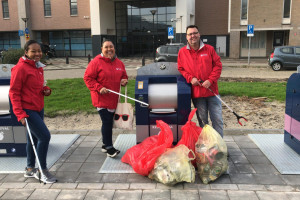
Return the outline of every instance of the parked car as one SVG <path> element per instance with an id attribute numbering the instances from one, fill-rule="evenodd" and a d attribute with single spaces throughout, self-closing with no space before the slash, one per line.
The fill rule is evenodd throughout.
<path id="1" fill-rule="evenodd" d="M 163 45 L 157 48 L 156 51 L 156 55 L 155 62 L 177 62 L 178 53 L 180 48 L 184 47 L 186 45 L 179 43 L 172 43 L 174 44 L 169 44 Z"/>
<path id="2" fill-rule="evenodd" d="M 268 63 L 274 71 L 278 71 L 284 68 L 298 68 L 296 67 L 300 65 L 300 46 L 277 46 L 279 47 L 275 47 L 273 52 L 270 55 L 268 59 Z"/>

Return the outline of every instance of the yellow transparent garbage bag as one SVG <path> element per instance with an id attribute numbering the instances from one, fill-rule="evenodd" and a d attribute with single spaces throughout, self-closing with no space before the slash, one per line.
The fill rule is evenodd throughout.
<path id="1" fill-rule="evenodd" d="M 205 125 L 202 130 L 201 134 L 199 136 L 198 140 L 195 145 L 196 162 L 197 166 L 197 171 L 201 179 L 204 184 L 208 184 L 209 182 L 214 181 L 224 173 L 226 172 L 228 168 L 227 151 L 227 147 L 225 142 L 222 137 L 218 133 L 218 132 L 208 125 Z"/>
<path id="2" fill-rule="evenodd" d="M 180 145 L 176 147 L 168 149 L 165 153 L 164 153 L 157 159 L 153 169 L 150 173 L 148 177 L 164 184 L 172 186 L 173 185 L 180 182 L 189 182 L 191 183 L 195 181 L 195 169 L 193 165 L 191 164 L 191 160 L 195 160 L 195 154 L 189 149 L 184 145 Z M 189 158 L 189 155 L 190 151 L 193 155 L 193 158 Z"/>

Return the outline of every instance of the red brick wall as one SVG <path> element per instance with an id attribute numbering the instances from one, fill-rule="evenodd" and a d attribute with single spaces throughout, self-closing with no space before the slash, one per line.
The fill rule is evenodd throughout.
<path id="1" fill-rule="evenodd" d="M 202 35 L 227 35 L 228 33 L 228 0 L 195 0 L 195 24 L 199 27 L 201 36 Z"/>

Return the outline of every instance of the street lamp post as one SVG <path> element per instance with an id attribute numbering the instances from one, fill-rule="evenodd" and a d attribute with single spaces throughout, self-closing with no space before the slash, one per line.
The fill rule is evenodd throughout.
<path id="1" fill-rule="evenodd" d="M 154 49 L 155 41 L 154 28 L 154 15 L 156 14 L 156 10 L 150 10 L 150 11 L 153 16 L 153 58 L 155 61 L 155 47 Z"/>

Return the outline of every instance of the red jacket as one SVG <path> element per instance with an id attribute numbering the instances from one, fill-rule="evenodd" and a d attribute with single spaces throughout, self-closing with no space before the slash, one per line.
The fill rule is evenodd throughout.
<path id="1" fill-rule="evenodd" d="M 89 64 L 85 72 L 84 76 L 84 80 L 86 85 L 89 89 L 91 94 L 92 103 L 94 107 L 113 109 L 116 109 L 118 101 L 119 96 L 113 93 L 100 94 L 100 89 L 104 87 L 111 90 L 118 92 L 120 91 L 120 83 L 121 79 L 128 79 L 128 77 L 123 62 L 116 58 L 112 61 L 111 59 L 104 57 L 100 54 L 93 59 Z"/>
<path id="2" fill-rule="evenodd" d="M 43 67 L 37 68 L 35 61 L 28 59 L 24 57 L 21 57 L 18 63 L 11 70 L 11 75 L 9 95 L 12 105 L 14 113 L 19 121 L 23 118 L 29 117 L 23 109 L 27 109 L 37 111 L 41 111 L 44 107 L 44 95 L 43 91 L 50 88 L 46 86 L 44 88 L 44 74 Z"/>
<path id="3" fill-rule="evenodd" d="M 222 69 L 222 64 L 219 57 L 212 46 L 205 44 L 200 40 L 200 48 L 195 51 L 188 45 L 180 49 L 178 56 L 178 70 L 190 84 L 193 77 L 203 81 L 209 80 L 211 84 L 210 88 L 217 94 L 219 94 L 218 90 L 218 86 L 217 82 L 220 77 Z M 192 98 L 207 97 L 215 95 L 207 89 L 201 86 L 192 86 Z"/>

